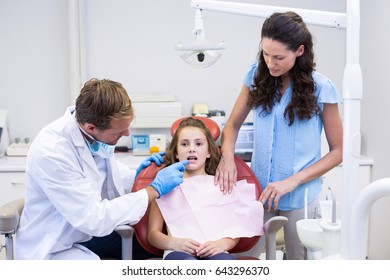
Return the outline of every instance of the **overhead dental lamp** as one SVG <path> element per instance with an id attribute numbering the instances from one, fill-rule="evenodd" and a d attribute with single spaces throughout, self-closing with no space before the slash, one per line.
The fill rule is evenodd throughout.
<path id="1" fill-rule="evenodd" d="M 194 67 L 199 68 L 205 68 L 215 63 L 222 55 L 219 51 L 225 48 L 225 43 L 221 42 L 216 44 L 208 41 L 204 38 L 203 18 L 201 14 L 201 9 L 197 8 L 195 15 L 195 27 L 193 31 L 195 35 L 195 41 L 188 43 L 178 43 L 175 47 L 176 50 L 184 52 L 180 56 L 184 61 Z"/>
<path id="2" fill-rule="evenodd" d="M 266 18 L 274 12 L 283 12 L 291 10 L 295 11 L 303 17 L 306 23 L 316 25 L 342 29 L 346 27 L 346 18 L 345 14 L 340 13 L 309 10 L 285 7 L 271 6 L 266 5 L 250 4 L 210 0 L 191 0 L 191 6 L 196 9 L 195 18 L 195 28 L 193 31 L 196 37 L 194 42 L 188 43 L 178 43 L 175 47 L 176 50 L 184 52 L 180 56 L 185 62 L 196 68 L 205 68 L 214 64 L 222 55 L 219 50 L 225 49 L 225 44 L 223 41 L 219 43 L 211 43 L 204 38 L 203 18 L 201 12 L 205 10 L 221 12 L 233 14 L 250 16 Z"/>

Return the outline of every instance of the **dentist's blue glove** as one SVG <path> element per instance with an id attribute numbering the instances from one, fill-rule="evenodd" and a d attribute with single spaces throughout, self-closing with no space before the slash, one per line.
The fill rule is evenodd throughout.
<path id="1" fill-rule="evenodd" d="M 165 154 L 165 152 L 161 152 L 159 153 L 155 153 L 148 157 L 142 162 L 141 163 L 137 169 L 136 172 L 135 178 L 137 178 L 137 177 L 142 170 L 150 165 L 153 160 L 155 162 L 157 166 L 159 166 L 164 162 L 164 158 L 163 157 Z"/>
<path id="2" fill-rule="evenodd" d="M 159 193 L 159 197 L 161 197 L 169 192 L 177 186 L 183 182 L 183 178 L 185 167 L 188 163 L 188 160 L 183 160 L 185 161 L 178 162 L 160 170 L 156 175 L 156 177 L 150 185 Z"/>

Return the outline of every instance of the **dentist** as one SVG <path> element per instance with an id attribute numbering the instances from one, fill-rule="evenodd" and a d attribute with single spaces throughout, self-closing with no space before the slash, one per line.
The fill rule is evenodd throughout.
<path id="1" fill-rule="evenodd" d="M 110 80 L 93 79 L 85 83 L 76 101 L 76 105 L 68 108 L 63 116 L 42 129 L 32 144 L 27 157 L 25 205 L 16 237 L 16 259 L 100 259 L 100 254 L 98 255 L 88 248 L 88 242 L 94 237 L 110 237 L 116 226 L 123 224 L 135 224 L 140 220 L 151 202 L 167 193 L 182 182 L 183 172 L 188 162 L 179 162 L 160 171 L 153 182 L 145 189 L 132 193 L 131 189 L 137 172 L 124 166 L 115 160 L 114 151 L 116 144 L 121 137 L 130 135 L 129 127 L 134 117 L 134 113 L 130 98 L 121 84 Z M 160 154 L 155 154 L 139 165 L 138 171 L 154 161 L 159 165 L 163 160 Z M 109 250 L 112 244 L 101 244 L 101 248 Z"/>

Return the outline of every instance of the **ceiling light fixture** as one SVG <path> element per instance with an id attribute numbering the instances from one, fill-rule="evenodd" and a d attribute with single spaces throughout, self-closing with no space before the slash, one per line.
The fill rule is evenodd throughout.
<path id="1" fill-rule="evenodd" d="M 204 38 L 203 18 L 201 13 L 201 9 L 197 8 L 195 15 L 195 27 L 192 34 L 195 34 L 195 41 L 188 43 L 178 43 L 175 47 L 176 50 L 184 52 L 180 56 L 184 61 L 194 67 L 199 68 L 204 68 L 209 66 L 215 63 L 222 55 L 219 51 L 225 48 L 225 43 L 221 42 L 216 44 L 211 43 Z"/>

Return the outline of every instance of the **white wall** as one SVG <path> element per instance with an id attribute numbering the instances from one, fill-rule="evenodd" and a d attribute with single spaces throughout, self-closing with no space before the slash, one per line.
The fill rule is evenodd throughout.
<path id="1" fill-rule="evenodd" d="M 208 69 L 195 69 L 184 63 L 179 57 L 179 52 L 174 50 L 174 46 L 178 41 L 188 42 L 194 39 L 192 32 L 194 25 L 194 9 L 190 7 L 190 0 L 109 0 L 85 0 L 85 12 L 86 80 L 93 77 L 113 79 L 122 82 L 129 93 L 150 92 L 173 92 L 182 103 L 184 116 L 190 114 L 194 103 L 207 102 L 209 109 L 225 110 L 229 115 L 241 85 L 241 79 L 248 66 L 256 59 L 260 38 L 260 29 L 264 19 L 204 11 L 205 36 L 208 40 L 216 42 L 224 40 L 228 46 L 219 62 Z M 0 0 L 0 33 L 2 40 L 0 47 L 0 58 L 2 62 L 0 66 L 0 86 L 1 108 L 9 109 L 10 137 L 34 137 L 41 127 L 63 113 L 65 107 L 71 103 L 69 89 L 69 63 L 67 17 L 67 1 L 33 0 Z M 344 31 L 327 29 L 310 25 L 316 44 L 318 70 L 332 78 L 341 89 L 344 59 Z M 294 1 L 293 7 L 326 9 L 336 11 L 345 11 L 345 4 L 337 0 L 327 1 L 318 1 L 314 4 L 309 0 Z M 270 4 L 293 5 L 286 1 L 262 1 L 262 4 Z M 255 3 L 259 1 L 240 0 L 236 2 Z M 327 63 L 332 58 L 334 63 Z M 33 120 L 28 116 L 34 116 Z"/>
<path id="2" fill-rule="evenodd" d="M 377 0 L 371 1 L 363 0 L 361 3 L 361 63 L 363 78 L 363 92 L 361 127 L 362 135 L 362 152 L 375 160 L 372 175 L 372 180 L 376 180 L 381 178 L 390 177 L 390 117 L 389 112 L 390 96 L 387 85 L 390 75 L 389 64 L 390 66 L 390 58 L 388 54 L 388 48 L 390 44 L 390 20 L 388 13 L 390 10 L 390 2 L 386 0 Z M 373 206 L 371 212 L 371 227 L 376 230 L 370 232 L 370 245 L 369 256 L 373 256 L 377 259 L 390 259 L 390 243 L 385 241 L 390 235 L 390 223 L 388 218 L 390 213 L 390 197 L 385 197 L 377 201 Z"/>
<path id="3" fill-rule="evenodd" d="M 0 0 L 0 108 L 8 110 L 10 137 L 34 138 L 41 127 L 63 114 L 69 102 L 68 92 L 69 88 L 67 17 L 67 1 L 36 0 L 32 1 L 22 0 Z"/>
<path id="4" fill-rule="evenodd" d="M 192 103 L 207 102 L 209 109 L 223 109 L 229 114 L 241 86 L 241 78 L 248 67 L 256 58 L 260 37 L 260 30 L 263 19 L 207 11 L 203 12 L 206 39 L 214 42 L 225 41 L 228 46 L 219 62 L 210 68 L 200 70 L 190 67 L 179 58 L 179 52 L 174 50 L 174 45 L 180 41 L 188 42 L 194 39 L 192 32 L 194 25 L 194 9 L 190 7 L 190 1 L 176 0 L 157 1 L 153 0 L 135 1 L 117 0 L 113 1 L 101 0 L 86 1 L 87 58 L 87 77 L 109 77 L 123 82 L 129 92 L 150 92 L 169 91 L 174 93 L 183 104 L 185 115 L 191 114 Z M 318 69 L 326 73 L 341 86 L 342 74 L 344 62 L 344 42 L 345 32 L 315 27 L 310 27 L 314 33 L 318 57 Z M 344 10 L 345 4 L 340 4 L 336 1 L 325 1 L 337 11 Z M 329 60 L 330 53 L 336 64 L 331 65 L 322 62 Z M 267 1 L 271 3 L 288 3 L 292 1 Z M 294 1 L 298 4 L 307 3 L 312 1 Z"/>
<path id="5" fill-rule="evenodd" d="M 130 93 L 171 91 L 182 102 L 185 115 L 190 115 L 193 103 L 207 102 L 209 109 L 220 109 L 229 114 L 241 86 L 241 79 L 248 66 L 257 56 L 262 19 L 204 11 L 205 37 L 210 41 L 218 42 L 224 40 L 228 46 L 219 62 L 208 69 L 194 69 L 180 60 L 179 53 L 172 48 L 179 41 L 188 42 L 193 40 L 194 17 L 195 11 L 190 6 L 190 0 L 85 0 L 85 30 L 87 77 L 108 78 L 122 82 Z M 67 1 L 61 0 L 0 0 L 0 108 L 9 110 L 10 137 L 35 137 L 41 127 L 63 114 L 70 102 Z M 390 132 L 387 128 L 389 119 L 386 106 L 390 102 L 386 89 L 389 60 L 386 49 L 389 44 L 389 19 L 386 13 L 389 9 L 389 2 L 385 0 L 361 0 L 361 58 L 364 90 L 362 106 L 362 153 L 374 159 L 373 180 L 390 176 Z M 345 31 L 309 26 L 315 40 L 317 70 L 331 78 L 342 92 L 342 78 L 345 61 Z M 341 12 L 345 12 L 345 1 L 335 0 L 266 0 L 238 0 L 234 2 L 267 4 Z M 380 236 L 388 236 L 390 231 L 384 223 Z M 390 259 L 390 248 L 380 256 Z"/>
<path id="6" fill-rule="evenodd" d="M 225 41 L 228 47 L 223 52 L 222 58 L 212 67 L 204 69 L 193 68 L 182 61 L 179 56 L 180 52 L 174 50 L 174 46 L 178 41 L 189 42 L 194 40 L 193 30 L 195 10 L 190 6 L 190 0 L 174 0 L 158 1 L 154 0 L 136 1 L 117 0 L 113 1 L 101 0 L 86 0 L 85 10 L 86 50 L 87 78 L 97 77 L 101 78 L 106 77 L 123 82 L 129 93 L 150 92 L 173 92 L 183 105 L 183 115 L 191 115 L 193 103 L 207 103 L 210 110 L 216 109 L 223 110 L 229 115 L 242 84 L 241 79 L 248 67 L 256 58 L 260 40 L 260 30 L 264 19 L 207 11 L 203 11 L 205 34 L 206 39 L 213 42 Z M 319 71 L 332 78 L 341 90 L 343 69 L 345 62 L 345 31 L 313 26 L 309 26 L 313 33 Z M 325 3 L 328 10 L 345 12 L 345 4 L 338 1 L 319 1 L 316 6 L 309 0 L 294 1 L 294 7 L 324 9 Z M 262 4 L 271 4 L 292 5 L 291 1 L 262 1 Z M 259 3 L 259 1 L 238 0 L 244 3 Z M 121 143 L 127 144 L 131 140 L 123 138 Z M 335 63 L 329 64 L 330 59 Z"/>
<path id="7" fill-rule="evenodd" d="M 214 67 L 201 70 L 192 68 L 183 62 L 179 57 L 179 53 L 174 50 L 174 45 L 181 40 L 186 42 L 194 40 L 191 32 L 194 27 L 194 10 L 190 6 L 190 1 L 177 0 L 159 1 L 148 0 L 144 1 L 87 1 L 86 25 L 88 30 L 87 39 L 87 59 L 88 77 L 108 77 L 122 81 L 130 93 L 145 92 L 173 92 L 178 100 L 182 102 L 185 116 L 190 114 L 193 103 L 207 102 L 209 109 L 219 109 L 230 110 L 241 85 L 240 78 L 248 65 L 254 58 L 256 54 L 259 34 L 258 30 L 261 23 L 260 19 L 248 18 L 230 18 L 225 15 L 204 13 L 205 32 L 208 39 L 217 41 L 224 40 L 229 44 L 229 48 L 223 53 L 223 58 Z"/>

